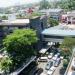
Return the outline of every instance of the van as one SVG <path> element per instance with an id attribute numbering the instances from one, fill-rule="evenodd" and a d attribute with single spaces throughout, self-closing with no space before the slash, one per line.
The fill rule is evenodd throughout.
<path id="1" fill-rule="evenodd" d="M 47 62 L 48 58 L 46 57 L 39 57 L 38 60 L 38 62 Z"/>

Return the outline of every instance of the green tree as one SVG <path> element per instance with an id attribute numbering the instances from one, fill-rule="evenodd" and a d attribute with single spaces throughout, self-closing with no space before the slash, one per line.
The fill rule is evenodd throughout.
<path id="1" fill-rule="evenodd" d="M 41 16 L 42 14 L 41 13 L 33 12 L 31 15 L 32 17 L 37 16 Z"/>
<path id="2" fill-rule="evenodd" d="M 4 58 L 0 59 L 0 69 L 5 72 L 3 73 L 6 75 L 8 75 L 8 72 L 11 66 L 12 62 L 10 58 L 8 57 L 2 57 Z"/>
<path id="3" fill-rule="evenodd" d="M 66 69 L 68 65 L 69 61 L 68 63 L 67 59 L 64 59 L 63 62 L 63 68 Z"/>
<path id="4" fill-rule="evenodd" d="M 48 1 L 46 0 L 42 0 L 40 3 L 40 8 L 38 9 L 45 9 L 50 8 L 50 5 Z"/>
<path id="5" fill-rule="evenodd" d="M 59 21 L 56 20 L 52 18 L 48 18 L 48 24 L 50 24 L 50 26 L 55 26 L 59 25 Z"/>
<path id="6" fill-rule="evenodd" d="M 64 48 L 63 47 L 71 48 L 72 49 L 75 45 L 75 38 L 67 37 L 65 37 L 63 42 L 62 43 L 60 47 Z"/>
<path id="7" fill-rule="evenodd" d="M 61 8 L 68 10 L 75 10 L 75 0 L 61 0 L 60 4 L 59 4 Z"/>
<path id="8" fill-rule="evenodd" d="M 62 50 L 61 49 L 61 53 L 65 58 L 69 58 L 69 56 L 71 56 L 73 51 L 71 50 L 74 48 L 75 44 L 75 38 L 66 37 L 65 39 L 64 37 L 64 40 L 60 46 L 60 47 Z"/>
<path id="9" fill-rule="evenodd" d="M 29 58 L 34 55 L 36 54 L 36 50 L 35 50 L 34 46 L 37 41 L 38 40 L 36 36 L 36 32 L 31 29 L 16 29 L 18 30 L 14 30 L 12 34 L 8 35 L 7 36 L 4 40 L 3 43 L 5 50 L 7 50 L 8 53 L 12 60 L 14 69 L 17 67 L 15 66 L 21 66 L 19 65 L 23 64 L 23 62 L 25 62 L 27 58 Z"/>
<path id="10" fill-rule="evenodd" d="M 4 15 L 4 16 L 1 17 L 2 20 L 7 20 L 8 18 L 8 17 Z"/>

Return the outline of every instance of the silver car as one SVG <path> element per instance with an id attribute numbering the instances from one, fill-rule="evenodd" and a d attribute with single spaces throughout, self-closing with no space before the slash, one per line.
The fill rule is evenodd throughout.
<path id="1" fill-rule="evenodd" d="M 53 61 L 49 61 L 46 65 L 45 69 L 48 70 L 53 66 Z"/>
<path id="2" fill-rule="evenodd" d="M 61 63 L 61 59 L 60 58 L 56 58 L 58 59 L 56 60 L 54 66 L 56 67 Z"/>

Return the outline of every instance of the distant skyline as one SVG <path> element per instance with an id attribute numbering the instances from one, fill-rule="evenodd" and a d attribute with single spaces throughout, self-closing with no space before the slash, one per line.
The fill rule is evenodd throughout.
<path id="1" fill-rule="evenodd" d="M 0 0 L 0 7 L 6 7 L 16 5 L 25 4 L 37 2 L 42 1 L 40 0 Z M 52 0 L 47 0 L 50 1 L 54 1 Z M 56 1 L 57 0 L 55 0 L 55 1 Z"/>

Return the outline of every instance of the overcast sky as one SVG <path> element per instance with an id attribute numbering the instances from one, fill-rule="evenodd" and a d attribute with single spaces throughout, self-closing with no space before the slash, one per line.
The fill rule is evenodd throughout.
<path id="1" fill-rule="evenodd" d="M 41 0 L 0 0 L 0 7 L 5 7 L 14 5 L 19 4 L 24 4 L 36 2 L 39 2 Z"/>
<path id="2" fill-rule="evenodd" d="M 37 2 L 42 1 L 40 0 L 0 0 L 0 7 L 5 7 L 15 5 L 21 4 L 25 4 Z M 55 1 L 53 0 L 47 0 L 50 1 Z M 54 0 L 56 1 L 58 0 Z"/>

